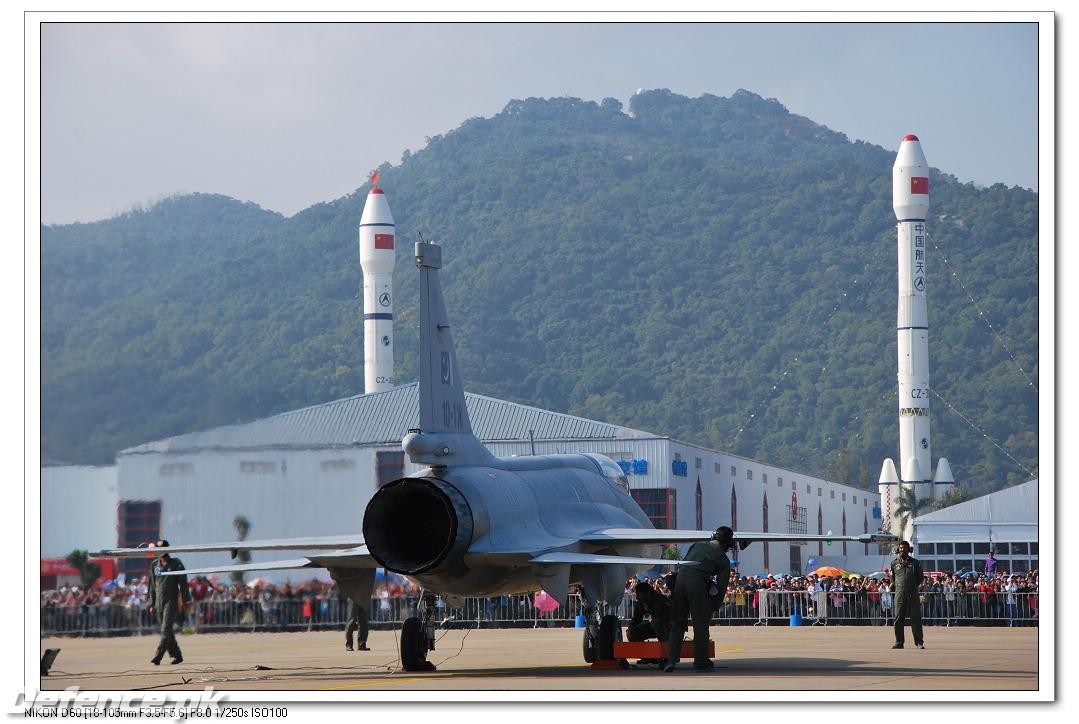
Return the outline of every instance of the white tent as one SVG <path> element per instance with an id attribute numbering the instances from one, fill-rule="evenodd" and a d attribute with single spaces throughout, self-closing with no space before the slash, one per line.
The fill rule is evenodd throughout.
<path id="1" fill-rule="evenodd" d="M 954 542 L 1038 542 L 1038 479 L 1031 481 L 917 517 L 913 521 L 915 542 L 919 543 Z"/>

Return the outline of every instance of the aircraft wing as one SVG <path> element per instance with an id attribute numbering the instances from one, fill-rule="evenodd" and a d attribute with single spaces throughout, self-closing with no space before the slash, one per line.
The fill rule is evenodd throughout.
<path id="1" fill-rule="evenodd" d="M 713 531 L 662 529 L 608 528 L 590 532 L 579 539 L 587 543 L 636 543 L 667 544 L 704 541 L 712 537 Z M 869 544 L 896 542 L 897 538 L 889 534 L 881 533 L 864 534 L 852 536 L 746 532 L 735 532 L 734 541 L 741 543 L 743 548 L 751 542 L 814 542 L 844 541 Z"/>
<path id="2" fill-rule="evenodd" d="M 627 564 L 632 565 L 667 566 L 696 565 L 697 562 L 667 559 L 646 558 L 555 551 L 548 553 L 539 554 L 531 559 L 529 563 L 557 564 L 592 565 L 596 564 L 605 565 Z"/>
<path id="3" fill-rule="evenodd" d="M 579 541 L 589 543 L 617 543 L 672 544 L 682 542 L 693 542 L 709 540 L 712 535 L 713 531 L 684 530 L 668 529 L 608 528 L 594 531 L 582 536 Z"/>
<path id="4" fill-rule="evenodd" d="M 167 571 L 159 574 L 164 576 L 177 575 L 200 576 L 212 573 L 223 573 L 274 570 L 283 570 L 319 567 L 306 558 L 291 560 L 255 563 L 214 566 L 174 571 Z"/>
<path id="5" fill-rule="evenodd" d="M 239 551 L 298 550 L 337 550 L 362 546 L 364 542 L 360 534 L 352 535 L 242 541 L 232 541 L 217 543 L 178 545 L 171 545 L 166 549 L 170 554 L 214 552 L 228 551 L 234 556 Z M 143 557 L 149 555 L 155 555 L 158 549 L 149 546 L 133 548 L 119 548 L 107 549 L 89 554 L 93 556 L 124 557 Z"/>
<path id="6" fill-rule="evenodd" d="M 381 567 L 367 551 L 366 546 L 358 546 L 353 548 L 312 554 L 308 557 L 297 559 L 239 564 L 227 564 L 189 569 L 173 572 L 166 572 L 161 575 L 188 575 L 197 576 L 212 573 L 222 573 L 313 568 L 370 569 Z"/>
<path id="7" fill-rule="evenodd" d="M 762 542 L 850 542 L 868 544 L 892 543 L 899 540 L 896 536 L 882 532 L 853 535 L 818 535 L 775 533 L 745 532 L 735 532 L 734 541 L 747 544 L 754 541 Z"/>

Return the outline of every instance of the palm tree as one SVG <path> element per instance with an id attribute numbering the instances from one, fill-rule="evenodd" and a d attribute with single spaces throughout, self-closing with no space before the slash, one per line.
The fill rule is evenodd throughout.
<path id="1" fill-rule="evenodd" d="M 679 546 L 675 544 L 676 545 L 665 545 L 660 558 L 667 560 L 681 560 L 681 555 Z"/>
<path id="2" fill-rule="evenodd" d="M 968 489 L 955 486 L 950 489 L 945 495 L 933 502 L 932 506 L 935 511 L 973 499 L 973 495 Z"/>
<path id="3" fill-rule="evenodd" d="M 900 522 L 900 539 L 909 540 L 907 533 L 911 526 L 913 519 L 929 507 L 930 503 L 929 499 L 920 499 L 916 497 L 913 487 L 901 487 L 896 509 L 896 513 Z"/>
<path id="4" fill-rule="evenodd" d="M 89 589 L 101 574 L 101 566 L 96 563 L 90 562 L 88 554 L 86 550 L 77 549 L 68 554 L 65 559 L 68 564 L 79 571 L 80 581 L 84 589 Z"/>

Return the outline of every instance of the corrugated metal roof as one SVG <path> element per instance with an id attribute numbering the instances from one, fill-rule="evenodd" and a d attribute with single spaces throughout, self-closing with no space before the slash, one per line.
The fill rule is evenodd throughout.
<path id="1" fill-rule="evenodd" d="M 418 427 L 418 382 L 387 391 L 350 397 L 257 420 L 163 439 L 123 450 L 119 454 L 130 454 L 223 449 L 316 448 L 399 443 L 409 429 Z M 526 440 L 531 429 L 536 440 L 612 439 L 654 437 L 649 433 L 473 394 L 466 392 L 466 402 L 473 429 L 480 439 L 486 441 Z"/>

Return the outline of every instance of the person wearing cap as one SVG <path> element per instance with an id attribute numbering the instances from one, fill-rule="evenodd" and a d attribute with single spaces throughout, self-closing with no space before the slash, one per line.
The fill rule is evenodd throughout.
<path id="1" fill-rule="evenodd" d="M 161 637 L 155 654 L 150 663 L 159 665 L 166 651 L 172 657 L 171 664 L 180 664 L 183 660 L 182 654 L 175 637 L 174 626 L 180 619 L 191 599 L 186 575 L 163 575 L 164 573 L 185 570 L 181 560 L 171 557 L 167 551 L 161 551 L 151 567 L 148 595 L 149 610 L 152 617 L 160 608 L 159 620 L 161 627 Z M 170 545 L 167 540 L 159 540 L 153 547 L 158 549 L 166 548 Z"/>
<path id="2" fill-rule="evenodd" d="M 693 671 L 698 672 L 708 671 L 714 668 L 711 660 L 708 656 L 708 636 L 712 605 L 708 595 L 713 576 L 724 584 L 718 596 L 724 596 L 730 576 L 730 562 L 725 552 L 734 546 L 734 533 L 731 528 L 724 526 L 717 529 L 710 540 L 694 543 L 687 552 L 684 560 L 693 564 L 680 566 L 672 596 L 672 626 L 669 639 L 669 653 L 664 672 L 672 672 L 680 658 L 683 637 L 687 629 L 687 617 L 692 617 L 693 625 L 694 658 Z"/>
<path id="3" fill-rule="evenodd" d="M 919 588 L 925 577 L 920 562 L 910 556 L 912 549 L 910 542 L 900 541 L 897 550 L 898 555 L 891 563 L 889 568 L 894 586 L 894 606 L 895 620 L 894 624 L 895 642 L 892 649 L 902 649 L 904 645 L 904 627 L 908 618 L 916 648 L 924 649 L 923 629 L 921 619 Z"/>

